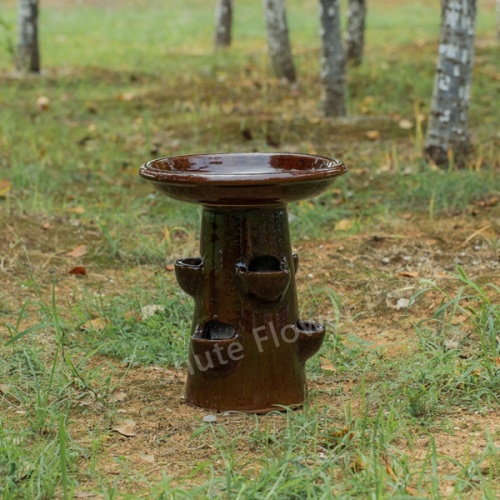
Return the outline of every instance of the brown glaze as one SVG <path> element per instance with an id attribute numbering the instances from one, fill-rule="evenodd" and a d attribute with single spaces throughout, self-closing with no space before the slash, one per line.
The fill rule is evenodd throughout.
<path id="1" fill-rule="evenodd" d="M 157 159 L 146 163 L 140 168 L 139 175 L 153 182 L 160 191 L 173 198 L 183 201 L 205 205 L 226 206 L 253 206 L 275 204 L 283 204 L 314 196 L 325 190 L 340 175 L 346 172 L 345 166 L 339 161 L 317 156 L 294 154 L 279 154 L 244 153 L 238 154 L 192 155 Z"/>
<path id="2" fill-rule="evenodd" d="M 298 266 L 298 255 L 291 252 L 286 202 L 316 195 L 333 183 L 335 178 L 346 171 L 342 163 L 322 157 L 290 154 L 221 154 L 164 158 L 146 163 L 141 167 L 140 175 L 153 182 L 160 191 L 174 198 L 203 205 L 200 256 L 178 260 L 175 265 L 176 277 L 182 289 L 194 298 L 195 305 L 192 325 L 186 398 L 188 403 L 218 411 L 233 410 L 259 413 L 303 404 L 306 393 L 305 361 L 321 348 L 325 333 L 324 327 L 312 321 L 299 320 L 295 276 Z"/>

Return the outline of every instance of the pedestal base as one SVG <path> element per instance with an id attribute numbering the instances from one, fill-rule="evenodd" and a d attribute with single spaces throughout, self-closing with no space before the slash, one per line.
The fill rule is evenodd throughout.
<path id="1" fill-rule="evenodd" d="M 195 299 L 195 307 L 191 336 L 186 397 L 188 403 L 217 411 L 265 412 L 300 405 L 305 401 L 306 391 L 305 361 L 319 349 L 324 337 L 324 327 L 313 322 L 299 321 L 295 281 L 298 258 L 291 251 L 286 206 L 239 209 L 205 207 L 202 213 L 201 257 L 179 260 L 176 264 L 177 278 L 182 288 Z"/>

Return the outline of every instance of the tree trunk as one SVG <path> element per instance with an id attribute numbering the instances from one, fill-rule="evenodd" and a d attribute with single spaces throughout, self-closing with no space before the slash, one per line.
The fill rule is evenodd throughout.
<path id="1" fill-rule="evenodd" d="M 348 9 L 348 23 L 346 36 L 346 40 L 347 50 L 346 48 L 347 61 L 352 63 L 355 66 L 360 65 L 362 61 L 364 48 L 365 16 L 366 18 L 366 0 L 349 0 Z"/>
<path id="2" fill-rule="evenodd" d="M 497 24 L 497 37 L 500 41 L 500 0 L 496 0 L 496 6 Z"/>
<path id="3" fill-rule="evenodd" d="M 296 74 L 290 45 L 286 14 L 285 0 L 263 0 L 267 32 L 267 36 L 269 51 L 275 74 L 280 78 L 285 78 L 292 83 L 296 81 Z"/>
<path id="4" fill-rule="evenodd" d="M 468 130 L 468 116 L 473 65 L 476 10 L 476 0 L 442 0 L 441 27 L 437 66 L 428 127 L 425 139 L 424 150 L 426 156 L 440 166 L 448 166 L 452 159 L 457 166 L 464 166 L 468 154 L 471 148 Z"/>
<path id="5" fill-rule="evenodd" d="M 219 48 L 228 47 L 231 42 L 232 16 L 232 0 L 219 0 L 216 11 L 216 22 L 215 45 L 216 49 Z"/>
<path id="6" fill-rule="evenodd" d="M 346 80 L 345 61 L 340 24 L 340 0 L 320 0 L 320 30 L 322 42 L 321 77 L 324 88 L 323 104 L 324 108 L 324 112 L 326 116 L 346 116 Z"/>
<path id="7" fill-rule="evenodd" d="M 38 41 L 38 0 L 18 0 L 18 39 L 16 55 L 16 66 L 18 71 L 23 72 L 40 72 L 40 61 Z"/>

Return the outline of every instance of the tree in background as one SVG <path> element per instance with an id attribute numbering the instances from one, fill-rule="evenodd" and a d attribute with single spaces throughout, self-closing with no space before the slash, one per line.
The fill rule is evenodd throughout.
<path id="1" fill-rule="evenodd" d="M 340 0 L 320 0 L 319 4 L 320 10 L 320 30 L 322 42 L 321 77 L 324 91 L 323 104 L 324 112 L 326 116 L 346 116 L 346 78 L 345 61 L 340 24 Z"/>
<path id="2" fill-rule="evenodd" d="M 296 81 L 296 73 L 292 55 L 287 23 L 286 14 L 285 0 L 263 0 L 264 10 L 267 32 L 267 38 L 270 55 L 275 74 L 280 78 L 284 78 L 292 83 Z"/>
<path id="3" fill-rule="evenodd" d="M 18 39 L 16 53 L 16 67 L 19 72 L 40 72 L 40 58 L 38 40 L 38 0 L 18 0 Z"/>
<path id="4" fill-rule="evenodd" d="M 216 10 L 216 21 L 215 44 L 215 48 L 221 48 L 229 46 L 231 42 L 232 16 L 233 5 L 232 4 L 232 0 L 219 0 Z"/>
<path id="5" fill-rule="evenodd" d="M 497 38 L 500 39 L 500 0 L 496 0 L 496 5 L 497 23 Z"/>
<path id="6" fill-rule="evenodd" d="M 440 166 L 448 166 L 452 160 L 458 166 L 464 166 L 466 158 L 471 149 L 470 138 L 468 131 L 468 117 L 474 53 L 474 45 L 476 10 L 476 0 L 441 0 L 441 26 L 437 66 L 428 127 L 425 138 L 424 151 L 426 156 Z"/>
<path id="7" fill-rule="evenodd" d="M 366 0 L 349 0 L 348 7 L 348 16 L 346 38 L 346 60 L 356 66 L 360 65 L 362 61 L 364 48 L 365 19 L 366 17 Z"/>

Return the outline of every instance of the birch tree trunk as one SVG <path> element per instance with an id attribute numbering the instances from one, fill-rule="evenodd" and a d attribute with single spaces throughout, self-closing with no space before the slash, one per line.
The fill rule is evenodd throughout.
<path id="1" fill-rule="evenodd" d="M 274 71 L 277 77 L 281 78 L 285 78 L 292 83 L 296 81 L 296 72 L 293 60 L 286 17 L 286 13 L 285 0 L 263 0 L 265 18 L 266 22 L 268 47 L 270 56 Z"/>
<path id="2" fill-rule="evenodd" d="M 18 71 L 23 72 L 40 72 L 40 59 L 38 41 L 38 0 L 18 0 L 18 38 L 16 54 L 16 66 Z"/>
<path id="3" fill-rule="evenodd" d="M 500 0 L 496 0 L 496 6 L 497 24 L 497 39 L 499 39 L 500 41 Z"/>
<path id="4" fill-rule="evenodd" d="M 216 22 L 215 45 L 216 49 L 219 48 L 228 47 L 231 42 L 232 16 L 232 0 L 219 0 L 216 11 Z"/>
<path id="5" fill-rule="evenodd" d="M 347 47 L 346 51 L 347 61 L 352 63 L 355 66 L 360 65 L 362 61 L 364 48 L 365 19 L 366 17 L 366 0 L 349 0 L 348 9 L 348 23 L 346 37 L 346 43 Z"/>
<path id="6" fill-rule="evenodd" d="M 457 166 L 464 166 L 467 155 L 471 148 L 468 130 L 468 117 L 474 53 L 474 45 L 476 10 L 476 0 L 441 0 L 441 27 L 437 66 L 428 127 L 425 138 L 424 149 L 426 156 L 441 166 L 448 166 L 452 158 Z"/>
<path id="7" fill-rule="evenodd" d="M 321 77 L 323 85 L 323 100 L 324 114 L 327 116 L 346 116 L 346 78 L 345 61 L 340 24 L 340 0 L 320 0 L 319 4 L 320 16 L 320 30 L 322 42 Z"/>

